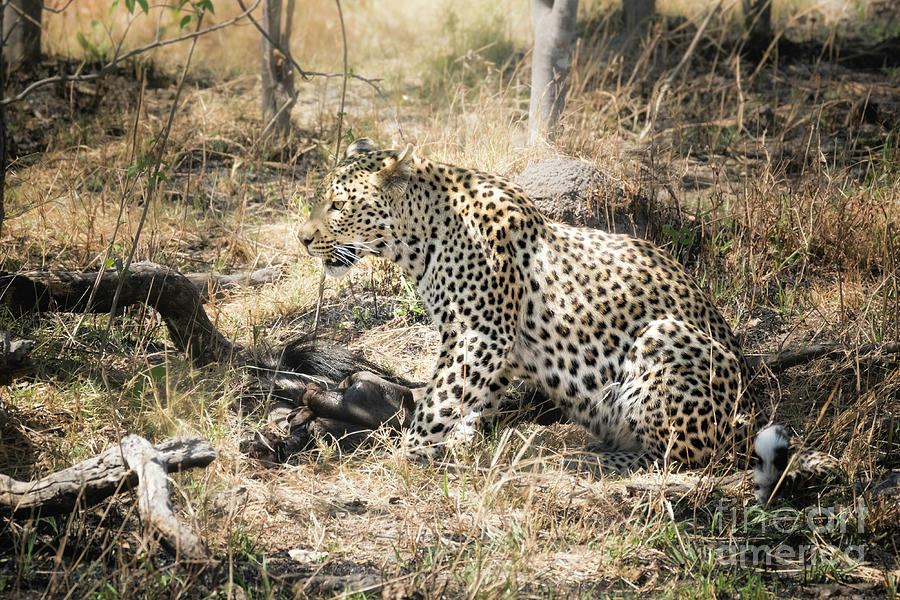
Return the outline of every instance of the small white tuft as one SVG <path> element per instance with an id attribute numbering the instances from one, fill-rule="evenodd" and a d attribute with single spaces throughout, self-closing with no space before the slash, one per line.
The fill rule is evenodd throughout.
<path id="1" fill-rule="evenodd" d="M 791 448 L 789 435 L 786 429 L 780 425 L 772 425 L 758 433 L 754 447 L 757 463 L 754 467 L 754 483 L 756 500 L 761 504 L 767 503 L 787 466 Z"/>
<path id="2" fill-rule="evenodd" d="M 759 458 L 766 462 L 774 461 L 777 450 L 790 446 L 790 438 L 785 427 L 778 425 L 771 425 L 758 433 L 754 448 Z"/>

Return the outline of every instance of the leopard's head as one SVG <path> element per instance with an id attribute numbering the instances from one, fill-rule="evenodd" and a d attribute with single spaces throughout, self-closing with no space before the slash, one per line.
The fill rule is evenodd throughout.
<path id="1" fill-rule="evenodd" d="M 404 151 L 377 150 L 370 140 L 360 138 L 348 148 L 347 155 L 321 182 L 310 205 L 309 219 L 299 229 L 298 238 L 309 254 L 323 260 L 326 274 L 336 278 L 342 276 L 361 258 L 369 254 L 380 254 L 387 247 L 393 244 L 395 235 L 392 205 L 406 190 L 415 159 L 412 145 L 408 145 Z"/>

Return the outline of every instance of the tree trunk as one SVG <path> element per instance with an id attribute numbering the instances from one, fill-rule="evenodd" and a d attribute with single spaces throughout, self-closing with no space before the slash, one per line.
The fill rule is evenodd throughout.
<path id="1" fill-rule="evenodd" d="M 771 0 L 741 0 L 744 14 L 745 32 L 747 39 L 747 46 L 752 56 L 761 55 L 773 40 L 773 33 L 771 19 Z"/>
<path id="2" fill-rule="evenodd" d="M 294 0 L 288 0 L 284 26 L 282 26 L 282 0 L 264 0 L 263 26 L 274 44 L 263 35 L 261 48 L 262 94 L 263 138 L 278 139 L 285 137 L 290 132 L 290 113 L 296 99 L 293 84 L 293 65 L 287 57 L 289 46 Z"/>
<path id="3" fill-rule="evenodd" d="M 655 0 L 622 0 L 625 29 L 628 35 L 632 36 L 636 34 L 641 35 L 655 13 Z"/>
<path id="4" fill-rule="evenodd" d="M 4 106 L 0 106 L 0 237 L 2 237 L 2 230 L 5 219 L 5 187 L 6 183 L 5 179 L 7 164 L 7 153 L 8 139 L 6 123 L 6 115 Z M 0 97 L 5 96 L 6 84 L 6 76 L 4 66 L 4 48 L 0 44 Z M 0 12 L 0 19 L 2 19 L 2 12 Z"/>
<path id="5" fill-rule="evenodd" d="M 41 24 L 41 16 L 43 4 L 41 0 L 6 0 L 3 12 L 3 24 L 2 29 L 4 44 L 3 56 L 7 73 L 21 66 L 29 69 L 40 60 Z"/>
<path id="6" fill-rule="evenodd" d="M 569 65 L 571 44 L 574 36 L 578 4 L 578 0 L 531 0 L 532 19 L 534 35 L 534 41 L 529 119 L 529 136 L 532 143 L 543 137 L 550 135 L 563 109 L 568 85 L 567 80 Z"/>

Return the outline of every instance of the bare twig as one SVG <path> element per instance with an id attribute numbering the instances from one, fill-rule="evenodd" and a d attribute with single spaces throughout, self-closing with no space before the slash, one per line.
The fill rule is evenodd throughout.
<path id="1" fill-rule="evenodd" d="M 348 67 L 348 51 L 345 24 L 340 0 L 335 0 L 338 13 L 342 37 L 343 59 L 343 74 L 341 94 L 335 138 L 334 159 L 335 162 L 339 161 L 342 130 L 349 68 Z"/>
<path id="2" fill-rule="evenodd" d="M 45 3 L 43 3 L 42 10 L 55 14 L 60 14 L 66 10 L 75 0 L 67 0 L 63 6 L 59 8 L 54 8 L 49 6 Z"/>
<path id="3" fill-rule="evenodd" d="M 320 315 L 324 294 L 324 287 L 326 276 L 323 266 L 318 288 L 318 294 L 313 327 L 312 339 L 315 341 L 317 337 L 320 319 Z"/>

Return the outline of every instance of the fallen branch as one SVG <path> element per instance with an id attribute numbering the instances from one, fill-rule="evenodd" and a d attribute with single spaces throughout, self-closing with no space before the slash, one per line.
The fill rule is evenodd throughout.
<path id="1" fill-rule="evenodd" d="M 100 454 L 68 468 L 31 482 L 21 482 L 0 473 L 0 512 L 14 516 L 27 514 L 40 508 L 42 515 L 64 514 L 81 507 L 86 507 L 96 504 L 120 490 L 123 485 L 131 487 L 138 483 L 140 474 L 127 465 L 123 457 L 123 451 L 129 440 L 137 436 L 128 436 L 122 440 L 122 445 L 115 445 Z M 173 437 L 153 447 L 157 454 L 156 458 L 167 472 L 207 466 L 216 458 L 216 451 L 209 442 L 201 438 Z"/>
<path id="2" fill-rule="evenodd" d="M 867 344 L 859 346 L 850 346 L 834 343 L 827 343 L 808 346 L 803 348 L 786 350 L 777 353 L 765 354 L 747 355 L 747 359 L 753 371 L 767 370 L 777 374 L 795 366 L 821 358 L 834 358 L 844 356 L 856 355 L 860 358 L 870 358 L 877 355 L 900 354 L 900 343 L 878 344 Z"/>
<path id="3" fill-rule="evenodd" d="M 153 538 L 158 538 L 175 557 L 194 561 L 208 560 L 209 556 L 201 539 L 188 527 L 181 524 L 173 513 L 169 495 L 167 476 L 168 469 L 161 452 L 141 436 L 129 435 L 120 442 L 121 453 L 128 467 L 136 476 L 138 480 L 137 497 L 139 514 L 148 534 Z"/>
<path id="4" fill-rule="evenodd" d="M 282 273 L 282 269 L 278 267 L 269 267 L 247 272 L 243 272 L 225 275 L 213 272 L 205 273 L 187 273 L 183 274 L 197 290 L 203 302 L 210 298 L 224 288 L 233 287 L 255 287 L 270 283 L 278 279 Z"/>
<path id="5" fill-rule="evenodd" d="M 123 277 L 114 269 L 103 271 L 98 283 L 96 272 L 81 272 L 59 271 L 15 273 L 0 272 L 0 297 L 14 312 L 29 313 L 60 312 L 93 313 L 108 313 L 112 307 L 119 282 L 123 278 L 121 294 L 116 303 L 119 310 L 132 305 L 145 304 L 160 312 L 176 347 L 200 364 L 229 359 L 238 349 L 214 327 L 203 309 L 197 283 L 193 283 L 185 276 L 167 267 L 149 262 L 133 263 Z M 87 304 L 96 281 L 98 286 L 92 302 Z"/>

